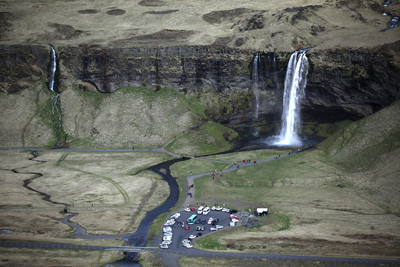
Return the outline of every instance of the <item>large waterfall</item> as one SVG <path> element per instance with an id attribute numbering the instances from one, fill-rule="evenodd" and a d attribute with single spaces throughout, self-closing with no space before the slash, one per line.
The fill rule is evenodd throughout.
<path id="1" fill-rule="evenodd" d="M 289 61 L 285 79 L 285 83 L 283 101 L 282 124 L 281 132 L 276 141 L 275 140 L 275 145 L 282 146 L 301 146 L 302 142 L 298 134 L 301 120 L 300 117 L 300 103 L 305 94 L 305 89 L 307 81 L 308 67 L 308 60 L 306 56 L 307 50 L 301 50 L 293 53 Z"/>

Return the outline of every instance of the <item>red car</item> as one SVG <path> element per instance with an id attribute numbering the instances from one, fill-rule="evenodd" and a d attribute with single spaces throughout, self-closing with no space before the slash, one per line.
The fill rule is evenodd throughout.
<path id="1" fill-rule="evenodd" d="M 185 230 L 189 230 L 190 228 L 190 226 L 186 226 L 185 229 Z"/>
<path id="2" fill-rule="evenodd" d="M 190 208 L 191 211 L 195 211 L 196 209 L 193 207 Z"/>
<path id="3" fill-rule="evenodd" d="M 239 218 L 233 215 L 230 216 L 231 221 L 232 219 L 239 220 Z"/>

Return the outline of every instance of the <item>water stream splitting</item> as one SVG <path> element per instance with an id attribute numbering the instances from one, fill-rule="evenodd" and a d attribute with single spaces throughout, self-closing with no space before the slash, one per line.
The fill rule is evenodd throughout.
<path id="1" fill-rule="evenodd" d="M 49 89 L 57 94 L 52 102 L 52 120 L 55 132 L 56 132 L 57 137 L 57 141 L 56 146 L 62 145 L 63 141 L 64 140 L 62 140 L 65 135 L 64 131 L 62 127 L 62 118 L 59 99 L 60 94 L 58 91 L 56 80 L 57 62 L 57 58 L 56 53 L 54 47 L 50 44 L 51 50 L 51 60 L 49 66 Z"/>
<path id="2" fill-rule="evenodd" d="M 285 83 L 283 101 L 282 124 L 281 132 L 276 141 L 275 140 L 275 145 L 280 146 L 301 146 L 302 142 L 299 136 L 299 129 L 301 121 L 300 114 L 300 105 L 301 101 L 304 97 L 308 71 L 308 60 L 306 56 L 308 49 L 294 52 L 291 56 L 289 61 L 285 79 Z"/>

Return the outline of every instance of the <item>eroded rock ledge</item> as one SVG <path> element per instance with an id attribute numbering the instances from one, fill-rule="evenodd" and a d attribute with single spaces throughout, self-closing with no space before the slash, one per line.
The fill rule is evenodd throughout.
<path id="1" fill-rule="evenodd" d="M 111 93 L 124 86 L 144 86 L 156 90 L 164 86 L 172 87 L 183 93 L 217 93 L 228 99 L 233 92 L 251 92 L 252 85 L 251 74 L 255 51 L 235 49 L 219 46 L 180 46 L 153 48 L 111 48 L 96 46 L 56 46 L 60 68 L 60 90 L 75 85 L 86 91 L 98 90 L 103 93 Z M 346 118 L 357 119 L 368 115 L 392 103 L 399 98 L 400 70 L 400 41 L 371 49 L 354 49 L 346 48 L 325 50 L 311 49 L 308 55 L 311 64 L 308 76 L 308 82 L 303 109 L 307 112 L 325 114 L 328 119 Z M 2 45 L 0 49 L 0 83 L 2 91 L 12 93 L 27 89 L 34 82 L 40 79 L 47 79 L 50 51 L 48 45 Z M 261 53 L 261 84 L 263 100 L 261 106 L 261 114 L 273 114 L 279 111 L 286 67 L 290 54 L 286 52 L 275 52 L 276 62 L 273 66 L 274 53 Z M 227 120 L 222 115 L 218 119 Z"/>

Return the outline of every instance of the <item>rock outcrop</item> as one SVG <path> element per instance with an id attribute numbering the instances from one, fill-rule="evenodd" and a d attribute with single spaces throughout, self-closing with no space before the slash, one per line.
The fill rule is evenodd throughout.
<path id="1" fill-rule="evenodd" d="M 162 87 L 171 87 L 185 94 L 206 93 L 217 94 L 223 101 L 239 106 L 238 102 L 232 101 L 232 95 L 241 91 L 251 97 L 252 82 L 251 78 L 252 66 L 255 51 L 234 49 L 220 46 L 185 46 L 153 48 L 107 48 L 99 46 L 58 46 L 57 50 L 60 69 L 60 90 L 62 91 L 71 86 L 77 86 L 86 91 L 97 91 L 103 93 L 112 93 L 124 86 L 145 86 L 157 91 Z M 306 114 L 317 114 L 329 121 L 346 118 L 355 119 L 364 117 L 392 103 L 399 98 L 400 70 L 399 58 L 400 50 L 400 42 L 369 49 L 329 49 L 325 50 L 311 49 L 308 55 L 310 62 L 306 95 L 302 108 Z M 0 53 L 1 64 L 0 84 L 2 90 L 9 93 L 16 92 L 29 88 L 30 84 L 40 79 L 46 79 L 50 57 L 50 47 L 41 45 L 27 46 L 1 46 Z M 275 53 L 276 60 L 273 65 L 274 53 L 263 53 L 261 55 L 260 77 L 261 99 L 260 114 L 278 114 L 280 110 L 286 66 L 291 53 L 281 52 Z M 211 111 L 209 115 L 217 120 L 227 122 L 234 120 L 239 122 L 249 120 L 251 116 L 251 102 L 232 113 L 223 110 Z M 248 97 L 242 100 L 248 102 Z"/>

